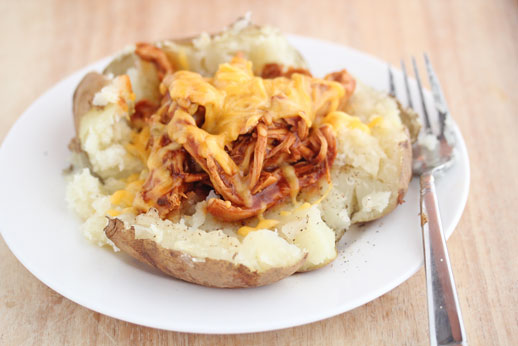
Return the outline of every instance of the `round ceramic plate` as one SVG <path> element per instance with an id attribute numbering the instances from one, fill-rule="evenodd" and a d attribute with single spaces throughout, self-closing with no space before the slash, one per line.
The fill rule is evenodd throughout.
<path id="1" fill-rule="evenodd" d="M 169 330 L 202 333 L 239 333 L 265 331 L 305 324 L 345 312 L 373 300 L 405 281 L 419 269 L 423 262 L 418 204 L 418 185 L 414 178 L 405 198 L 406 202 L 389 215 L 354 231 L 348 231 L 339 245 L 339 256 L 332 264 L 313 272 L 294 275 L 269 286 L 250 289 L 219 289 L 202 287 L 173 279 L 123 254 L 95 246 L 83 237 L 80 231 L 80 220 L 68 209 L 64 199 L 65 185 L 62 172 L 67 166 L 68 151 L 67 144 L 74 135 L 72 116 L 72 93 L 83 75 L 90 70 L 101 70 L 109 60 L 105 59 L 74 74 L 59 83 L 34 102 L 18 120 L 3 142 L 0 153 L 0 188 L 1 232 L 11 251 L 31 273 L 51 288 L 71 300 L 92 310 L 123 320 L 146 326 Z M 365 83 L 379 89 L 387 89 L 387 63 L 349 48 L 317 40 L 291 36 L 291 40 L 307 59 L 315 75 L 321 76 L 328 72 L 346 68 Z M 459 220 L 467 199 L 469 183 L 469 163 L 464 141 L 456 127 L 458 142 L 458 161 L 436 184 L 445 232 L 451 234 Z M 401 75 L 396 72 L 396 83 L 402 83 Z"/>

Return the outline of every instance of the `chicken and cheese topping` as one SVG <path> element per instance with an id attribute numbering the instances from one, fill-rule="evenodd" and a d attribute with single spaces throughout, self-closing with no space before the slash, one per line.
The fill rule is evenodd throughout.
<path id="1" fill-rule="evenodd" d="M 336 156 L 336 114 L 354 91 L 355 81 L 345 70 L 330 74 L 323 79 L 312 77 L 306 69 L 283 71 L 282 66 L 271 64 L 264 67 L 262 76 L 254 75 L 251 62 L 238 55 L 229 62 L 221 64 L 213 77 L 204 77 L 192 71 L 178 71 L 172 74 L 171 67 L 162 62 L 167 60 L 158 48 L 144 49 L 145 45 L 138 45 L 137 54 L 155 64 L 160 72 L 162 97 L 161 104 L 155 106 L 147 100 L 137 102 L 135 114 L 130 117 L 133 130 L 132 138 L 127 149 L 141 159 L 148 170 L 145 179 L 130 179 L 124 190 L 115 191 L 111 201 L 124 209 L 133 207 L 136 213 L 144 213 L 154 207 L 162 218 L 173 219 L 183 212 L 182 205 L 203 200 L 212 189 L 220 196 L 208 199 L 206 210 L 218 219 L 224 221 L 238 221 L 258 215 L 289 197 L 294 201 L 300 191 L 314 185 L 322 178 L 330 180 L 330 169 Z"/>

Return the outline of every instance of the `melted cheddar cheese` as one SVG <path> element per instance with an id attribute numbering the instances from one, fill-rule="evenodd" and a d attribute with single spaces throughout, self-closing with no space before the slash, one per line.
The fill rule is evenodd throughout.
<path id="1" fill-rule="evenodd" d="M 142 162 L 146 162 L 149 156 L 150 152 L 150 148 L 147 146 L 149 141 L 150 135 L 150 129 L 146 126 L 139 132 L 132 132 L 132 137 L 130 141 L 126 146 L 126 150 L 133 155 L 139 158 Z"/>
<path id="2" fill-rule="evenodd" d="M 237 56 L 232 61 L 221 65 L 213 78 L 205 78 L 196 73 L 188 71 L 179 71 L 164 80 L 162 89 L 167 88 L 170 98 L 185 107 L 194 104 L 203 106 L 205 110 L 205 119 L 202 128 L 198 128 L 187 111 L 179 110 L 175 112 L 176 121 L 169 124 L 168 131 L 170 138 L 182 145 L 190 139 L 201 144 L 201 153 L 203 157 L 213 156 L 227 174 L 234 174 L 239 170 L 225 151 L 225 147 L 237 139 L 239 135 L 247 133 L 256 127 L 260 119 L 266 116 L 272 121 L 298 116 L 304 120 L 308 128 L 320 122 L 321 118 L 330 112 L 336 111 L 345 93 L 344 87 L 337 82 L 311 77 L 301 74 L 295 74 L 290 78 L 281 77 L 270 79 L 264 79 L 253 74 L 251 62 Z"/>
<path id="3" fill-rule="evenodd" d="M 126 213 L 135 213 L 134 202 L 137 195 L 144 183 L 144 179 L 140 179 L 140 174 L 133 174 L 126 178 L 125 181 L 126 185 L 124 189 L 115 191 L 110 198 L 110 202 L 115 208 L 108 210 L 108 214 L 113 217 Z"/>
<path id="4" fill-rule="evenodd" d="M 259 220 L 256 226 L 255 227 L 249 226 L 243 226 L 238 229 L 237 233 L 242 236 L 246 236 L 250 232 L 259 230 L 264 229 L 271 229 L 278 224 L 279 224 L 280 221 L 273 219 L 266 219 L 261 215 L 260 214 L 259 219 Z"/>

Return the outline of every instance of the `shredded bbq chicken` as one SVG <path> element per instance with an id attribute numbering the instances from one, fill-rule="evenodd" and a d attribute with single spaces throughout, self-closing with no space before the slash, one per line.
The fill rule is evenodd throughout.
<path id="1" fill-rule="evenodd" d="M 238 221 L 255 216 L 290 197 L 294 199 L 299 191 L 315 185 L 322 178 L 330 179 L 330 170 L 337 153 L 334 129 L 321 121 L 328 113 L 337 110 L 345 104 L 355 88 L 355 81 L 345 70 L 331 74 L 322 79 L 312 78 L 308 71 L 297 69 L 284 70 L 282 66 L 274 64 L 265 65 L 261 78 L 251 74 L 251 63 L 238 56 L 231 63 L 222 65 L 212 80 L 185 71 L 173 73 L 166 68 L 155 48 L 140 46 L 140 56 L 156 63 L 162 80 L 163 98 L 160 106 L 141 101 L 132 120 L 138 129 L 148 125 L 151 133 L 147 146 L 151 148 L 147 163 L 149 174 L 135 201 L 135 206 L 143 213 L 153 206 L 162 218 L 170 218 L 181 210 L 183 203 L 188 203 L 194 191 L 207 191 L 212 188 L 221 198 L 208 199 L 207 211 L 222 221 Z M 238 86 L 236 80 L 249 84 Z"/>
<path id="2" fill-rule="evenodd" d="M 153 63 L 157 69 L 158 76 L 161 81 L 165 75 L 173 72 L 172 66 L 166 54 L 159 48 L 148 43 L 137 43 L 135 53 L 143 60 Z"/>

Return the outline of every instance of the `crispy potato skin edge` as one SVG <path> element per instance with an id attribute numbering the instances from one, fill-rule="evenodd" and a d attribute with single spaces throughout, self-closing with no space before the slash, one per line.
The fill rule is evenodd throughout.
<path id="1" fill-rule="evenodd" d="M 109 218 L 109 222 L 104 230 L 106 235 L 124 252 L 140 261 L 150 265 L 173 277 L 189 282 L 210 287 L 233 288 L 256 287 L 271 284 L 295 273 L 302 265 L 306 259 L 306 255 L 294 265 L 286 267 L 271 268 L 263 272 L 252 271 L 244 265 L 236 264 L 226 261 L 207 258 L 202 262 L 193 260 L 190 255 L 174 250 L 166 249 L 152 240 L 146 239 L 135 239 L 135 232 L 133 228 L 125 229 L 124 224 L 121 220 L 114 218 Z"/>
<path id="2" fill-rule="evenodd" d="M 405 109 L 398 100 L 394 98 L 396 101 L 401 114 L 400 117 L 402 122 L 405 127 L 405 131 L 407 136 L 407 140 L 398 144 L 402 152 L 402 158 L 401 162 L 402 168 L 400 176 L 399 187 L 397 202 L 399 204 L 404 203 L 404 198 L 413 175 L 412 169 L 413 163 L 413 157 L 412 146 L 417 140 L 421 129 L 421 125 L 419 121 L 418 114 L 414 111 L 410 109 Z"/>
<path id="3" fill-rule="evenodd" d="M 74 124 L 77 137 L 79 134 L 79 127 L 82 116 L 88 112 L 92 107 L 92 102 L 96 93 L 109 83 L 109 80 L 103 75 L 96 72 L 90 72 L 85 75 L 76 88 L 73 95 L 73 108 Z"/>
<path id="4" fill-rule="evenodd" d="M 401 151 L 401 157 L 400 161 L 401 171 L 399 176 L 399 180 L 396 201 L 390 205 L 379 215 L 375 217 L 370 220 L 363 222 L 368 222 L 376 220 L 388 214 L 393 211 L 396 207 L 404 202 L 404 197 L 408 189 L 409 184 L 412 178 L 412 147 L 410 137 L 406 128 L 405 127 L 405 131 L 407 136 L 406 140 L 398 143 L 399 150 Z"/>
<path id="5" fill-rule="evenodd" d="M 410 137 L 408 134 L 408 130 L 406 130 L 409 139 L 403 142 L 399 142 L 399 146 L 402 152 L 402 160 L 401 164 L 402 166 L 402 170 L 400 175 L 398 195 L 398 204 L 404 203 L 404 197 L 408 189 L 409 184 L 412 178 L 412 159 L 413 161 L 412 152 L 412 147 Z"/>

